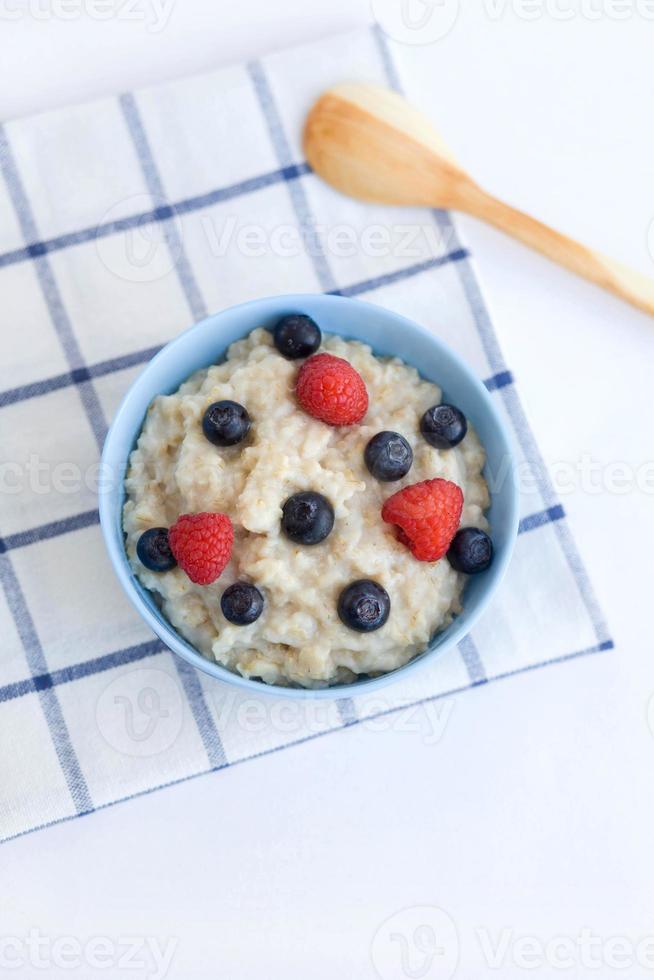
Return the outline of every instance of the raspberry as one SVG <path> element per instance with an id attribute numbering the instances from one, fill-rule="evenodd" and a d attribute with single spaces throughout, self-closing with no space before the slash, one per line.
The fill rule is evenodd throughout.
<path id="1" fill-rule="evenodd" d="M 233 527 L 229 517 L 219 513 L 182 514 L 169 530 L 169 540 L 171 549 L 180 566 L 194 583 L 207 586 L 218 578 L 230 560 L 234 537 Z"/>
<path id="2" fill-rule="evenodd" d="M 399 526 L 398 538 L 409 547 L 415 558 L 421 561 L 435 562 L 445 555 L 459 526 L 463 503 L 463 493 L 456 484 L 440 478 L 420 482 L 402 489 L 387 499 L 382 507 L 382 517 L 385 522 Z"/>
<path id="3" fill-rule="evenodd" d="M 368 409 L 368 396 L 364 381 L 355 369 L 346 360 L 325 353 L 309 357 L 299 371 L 296 387 L 297 397 L 303 409 L 309 414 L 332 426 L 352 425 L 361 421 Z"/>

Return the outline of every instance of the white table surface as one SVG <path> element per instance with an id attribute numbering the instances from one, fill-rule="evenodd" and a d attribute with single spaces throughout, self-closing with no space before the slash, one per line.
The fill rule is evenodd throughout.
<path id="1" fill-rule="evenodd" d="M 361 726 L 16 840 L 1 848 L 0 935 L 24 937 L 31 928 L 51 937 L 176 940 L 169 978 L 374 977 L 371 942 L 381 922 L 405 907 L 436 905 L 452 917 L 458 932 L 461 960 L 456 977 L 650 976 L 643 964 L 620 970 L 638 940 L 654 935 L 654 741 L 646 715 L 654 688 L 654 646 L 649 625 L 654 550 L 653 321 L 467 219 L 464 230 L 476 256 L 507 359 L 518 377 L 543 451 L 550 462 L 574 464 L 585 456 L 602 465 L 601 489 L 578 485 L 562 498 L 618 647 L 614 652 L 531 673 L 453 698 L 444 735 L 436 744 L 396 724 L 379 733 Z M 653 24 L 634 8 L 623 21 L 612 16 L 613 5 L 596 0 L 599 20 L 578 13 L 565 20 L 551 13 L 573 7 L 562 0 L 531 21 L 517 15 L 516 4 L 482 4 L 462 13 L 451 33 L 434 44 L 413 47 L 415 100 L 434 116 L 462 161 L 492 190 L 548 221 L 654 276 L 646 235 L 654 215 Z M 153 33 L 141 19 L 92 20 L 69 0 L 70 20 L 30 15 L 0 22 L 0 118 L 10 117 L 202 69 L 368 22 L 367 0 L 248 0 L 177 0 L 165 29 Z M 585 927 L 602 942 L 592 948 L 604 965 L 562 969 L 552 958 L 536 971 L 525 970 L 519 937 L 578 939 Z M 152 977 L 152 966 L 129 970 L 115 960 L 106 970 L 22 967 L 13 976 Z M 382 965 L 381 977 L 450 977 L 451 949 L 422 974 L 420 948 L 413 948 L 412 973 Z M 649 469 L 649 487 L 614 487 L 616 462 Z M 477 931 L 509 944 L 501 970 L 490 968 Z M 382 937 L 394 930 L 412 939 L 413 919 L 404 915 Z"/>

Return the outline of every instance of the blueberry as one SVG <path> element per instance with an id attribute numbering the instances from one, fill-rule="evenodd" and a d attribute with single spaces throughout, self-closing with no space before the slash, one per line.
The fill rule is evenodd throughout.
<path id="1" fill-rule="evenodd" d="M 303 314 L 292 314 L 284 317 L 279 321 L 274 329 L 274 343 L 279 352 L 287 359 L 295 359 L 308 357 L 317 351 L 321 343 L 322 337 L 321 330 L 311 317 Z"/>
<path id="2" fill-rule="evenodd" d="M 249 625 L 258 619 L 262 612 L 264 604 L 264 599 L 260 591 L 252 584 L 242 581 L 238 581 L 226 589 L 221 598 L 221 607 L 223 614 L 228 621 L 236 625 Z"/>
<path id="3" fill-rule="evenodd" d="M 449 449 L 459 444 L 465 436 L 467 431 L 467 421 L 462 412 L 454 406 L 446 404 L 439 404 L 428 409 L 421 418 L 420 431 L 428 443 L 438 449 Z"/>
<path id="4" fill-rule="evenodd" d="M 210 404 L 203 415 L 202 426 L 203 432 L 206 438 L 215 445 L 222 447 L 232 446 L 242 441 L 248 433 L 251 425 L 251 420 L 247 410 L 241 405 L 231 400 L 224 400 Z"/>
<path id="5" fill-rule="evenodd" d="M 413 453 L 410 445 L 402 435 L 392 431 L 381 431 L 372 438 L 365 447 L 364 458 L 367 467 L 371 474 L 377 479 L 384 482 L 396 481 L 404 477 L 409 471 L 413 462 Z"/>
<path id="6" fill-rule="evenodd" d="M 177 562 L 171 551 L 169 540 L 168 529 L 164 527 L 157 527 L 146 530 L 140 537 L 136 546 L 137 557 L 144 566 L 150 570 L 158 572 L 168 571 L 176 566 Z"/>
<path id="7" fill-rule="evenodd" d="M 389 595 L 383 587 L 373 580 L 362 579 L 353 582 L 341 592 L 338 602 L 338 614 L 342 622 L 348 627 L 359 632 L 371 632 L 380 628 L 386 623 L 390 612 L 391 601 Z"/>
<path id="8" fill-rule="evenodd" d="M 324 540 L 330 533 L 334 524 L 334 510 L 329 500 L 321 494 L 311 491 L 296 493 L 285 501 L 282 510 L 282 527 L 287 536 L 296 543 L 308 545 L 314 545 Z"/>
<path id="9" fill-rule="evenodd" d="M 459 530 L 455 535 L 447 553 L 447 558 L 450 564 L 455 570 L 468 574 L 473 574 L 485 571 L 491 564 L 493 557 L 493 546 L 490 537 L 480 528 L 468 527 Z"/>

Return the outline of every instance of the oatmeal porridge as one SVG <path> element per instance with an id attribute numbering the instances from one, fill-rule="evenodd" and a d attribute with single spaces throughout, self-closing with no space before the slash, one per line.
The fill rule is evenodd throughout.
<path id="1" fill-rule="evenodd" d="M 490 500 L 482 472 L 485 456 L 477 435 L 455 406 L 441 406 L 441 390 L 397 358 L 379 358 L 364 344 L 317 332 L 316 342 L 304 343 L 307 323 L 273 332 L 259 328 L 229 347 L 225 361 L 194 373 L 175 393 L 154 398 L 129 463 L 123 521 L 128 555 L 135 575 L 154 595 L 173 627 L 206 657 L 238 673 L 274 684 L 322 687 L 394 670 L 414 657 L 460 612 L 466 573 L 485 569 L 493 555 L 484 514 Z"/>

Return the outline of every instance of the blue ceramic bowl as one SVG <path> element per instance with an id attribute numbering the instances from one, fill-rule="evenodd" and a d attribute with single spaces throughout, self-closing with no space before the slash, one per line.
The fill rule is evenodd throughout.
<path id="1" fill-rule="evenodd" d="M 485 387 L 461 359 L 429 331 L 387 309 L 356 300 L 325 295 L 301 294 L 258 299 L 226 310 L 205 319 L 169 343 L 146 367 L 125 396 L 108 434 L 103 453 L 103 486 L 100 496 L 100 518 L 107 549 L 117 575 L 130 600 L 153 631 L 180 657 L 215 678 L 252 691 L 296 698 L 347 697 L 371 691 L 401 679 L 449 649 L 466 635 L 491 601 L 507 567 L 517 534 L 518 497 L 510 438 Z M 300 311 L 310 314 L 325 331 L 364 341 L 379 355 L 397 355 L 443 389 L 443 399 L 459 406 L 474 426 L 487 452 L 487 467 L 491 472 L 508 474 L 492 494 L 489 514 L 495 551 L 495 559 L 489 571 L 471 578 L 465 587 L 464 610 L 445 631 L 438 633 L 427 650 L 399 669 L 376 678 L 364 677 L 350 684 L 315 690 L 275 686 L 244 678 L 205 658 L 172 628 L 160 612 L 151 594 L 143 588 L 133 573 L 126 557 L 121 519 L 124 496 L 124 478 L 129 456 L 139 435 L 148 406 L 156 395 L 174 392 L 191 373 L 220 359 L 232 342 L 248 334 L 254 327 L 272 327 L 284 314 Z"/>

